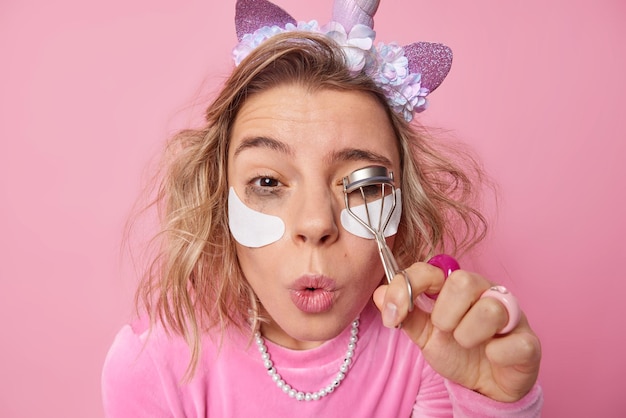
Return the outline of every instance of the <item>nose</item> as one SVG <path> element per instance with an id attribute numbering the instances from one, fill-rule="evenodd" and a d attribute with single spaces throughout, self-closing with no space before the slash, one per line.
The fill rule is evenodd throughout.
<path id="1" fill-rule="evenodd" d="M 327 187 L 319 187 L 314 189 L 310 187 L 294 196 L 296 202 L 293 206 L 294 210 L 293 215 L 293 230 L 292 235 L 295 242 L 301 244 L 306 243 L 312 245 L 327 245 L 337 240 L 339 230 L 337 221 L 339 217 L 338 200 Z"/>

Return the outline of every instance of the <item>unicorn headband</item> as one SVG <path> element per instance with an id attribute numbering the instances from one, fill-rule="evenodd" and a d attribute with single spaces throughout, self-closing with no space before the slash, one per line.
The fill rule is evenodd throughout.
<path id="1" fill-rule="evenodd" d="M 298 22 L 284 10 L 267 0 L 238 0 L 236 5 L 235 24 L 239 44 L 233 49 L 233 57 L 236 67 L 253 50 L 266 40 L 277 34 L 295 31 L 306 31 L 324 34 L 335 41 L 343 50 L 349 70 L 355 74 L 364 71 L 383 91 L 391 108 L 410 122 L 414 114 L 425 110 L 428 104 L 426 96 L 437 88 L 448 74 L 452 63 L 452 50 L 441 43 L 418 42 L 403 46 L 393 43 L 373 45 L 376 33 L 373 29 L 373 17 L 381 0 L 334 0 L 332 21 L 321 27 L 316 21 Z"/>

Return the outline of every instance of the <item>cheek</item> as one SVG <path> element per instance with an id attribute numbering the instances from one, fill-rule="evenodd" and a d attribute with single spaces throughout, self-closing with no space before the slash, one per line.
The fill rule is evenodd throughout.
<path id="1" fill-rule="evenodd" d="M 236 251 L 240 267 L 244 277 L 257 293 L 269 279 L 272 277 L 272 273 L 276 273 L 279 266 L 277 264 L 281 258 L 281 252 L 275 250 L 276 245 L 271 245 L 260 248 L 251 248 L 236 244 Z"/>
<path id="2" fill-rule="evenodd" d="M 277 244 L 272 244 L 257 248 L 250 247 L 237 243 L 236 246 L 236 250 L 237 256 L 241 264 L 245 264 L 247 266 L 259 266 L 263 267 L 267 266 L 269 267 L 280 252 L 276 250 Z"/>
<path id="3" fill-rule="evenodd" d="M 373 281 L 378 282 L 384 274 L 384 270 L 376 241 L 372 239 L 368 239 L 360 238 L 350 234 L 347 234 L 345 250 L 342 256 L 342 261 L 352 273 L 361 278 L 367 278 L 372 277 Z M 391 249 L 392 248 L 394 239 L 393 237 L 386 240 Z"/>

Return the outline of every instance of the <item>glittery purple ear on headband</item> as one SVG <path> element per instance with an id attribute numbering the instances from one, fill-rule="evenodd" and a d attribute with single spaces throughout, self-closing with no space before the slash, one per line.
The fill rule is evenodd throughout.
<path id="1" fill-rule="evenodd" d="M 253 33 L 260 28 L 267 26 L 278 26 L 284 28 L 288 23 L 297 24 L 296 20 L 284 10 L 276 5 L 266 0 L 238 0 L 236 4 L 235 25 L 238 40 L 241 41 L 244 35 Z"/>
<path id="2" fill-rule="evenodd" d="M 408 67 L 412 73 L 421 73 L 422 79 L 422 85 L 431 92 L 437 88 L 443 81 L 449 72 L 452 64 L 453 53 L 451 49 L 444 44 L 424 42 L 417 42 L 403 47 L 405 55 L 408 60 Z"/>

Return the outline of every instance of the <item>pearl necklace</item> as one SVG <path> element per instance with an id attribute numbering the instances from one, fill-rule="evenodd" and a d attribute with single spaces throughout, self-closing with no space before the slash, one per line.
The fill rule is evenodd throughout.
<path id="1" fill-rule="evenodd" d="M 299 401 L 303 401 L 320 400 L 331 393 L 338 388 L 347 375 L 351 365 L 358 339 L 359 325 L 359 319 L 357 318 L 352 323 L 351 333 L 347 351 L 343 362 L 339 368 L 339 371 L 331 383 L 327 386 L 315 392 L 303 392 L 294 388 L 286 382 L 284 380 L 275 368 L 260 331 L 254 332 L 254 338 L 268 373 L 277 386 L 282 392 Z"/>

